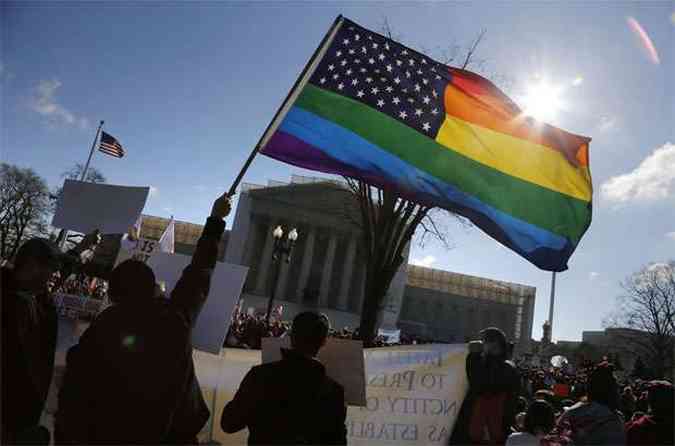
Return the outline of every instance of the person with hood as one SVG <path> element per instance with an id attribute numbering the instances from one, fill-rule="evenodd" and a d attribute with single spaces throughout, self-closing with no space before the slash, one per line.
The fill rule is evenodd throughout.
<path id="1" fill-rule="evenodd" d="M 674 406 L 674 393 L 673 386 L 669 381 L 650 381 L 648 388 L 649 414 L 643 416 L 626 424 L 627 445 L 671 445 L 675 444 L 674 432 L 674 417 L 675 413 Z"/>
<path id="2" fill-rule="evenodd" d="M 325 344 L 329 329 L 324 317 L 314 312 L 302 312 L 294 318 L 291 330 L 291 350 L 282 349 L 282 360 L 253 367 L 244 378 L 232 401 L 225 406 L 221 419 L 221 428 L 228 433 L 233 433 L 248 427 L 249 431 L 248 445 L 298 445 L 303 444 L 346 445 L 346 410 L 343 387 L 326 375 L 325 367 L 315 358 Z"/>
<path id="3" fill-rule="evenodd" d="M 40 238 L 31 238 L 20 247 L 13 262 L 13 267 L 3 266 L 0 272 L 2 324 L 2 374 L 1 444 L 49 444 L 50 432 L 39 423 L 48 394 L 53 372 L 58 327 L 56 309 L 52 301 L 48 284 L 54 274 L 59 271 L 64 281 L 75 270 L 80 267 L 82 254 L 96 246 L 101 240 L 97 231 L 87 236 L 74 248 L 64 255 L 52 241 Z"/>
<path id="4" fill-rule="evenodd" d="M 574 405 L 561 416 L 558 421 L 557 430 L 570 437 L 575 444 L 586 445 L 622 445 L 626 443 L 623 420 L 619 410 L 619 400 L 618 385 L 614 376 L 612 365 L 606 362 L 601 362 L 590 374 L 588 382 L 587 399 Z"/>
<path id="5" fill-rule="evenodd" d="M 57 444 L 196 444 L 198 434 L 210 416 L 196 377 L 192 355 L 192 330 L 209 294 L 211 276 L 216 263 L 219 243 L 225 228 L 224 218 L 229 214 L 231 206 L 229 196 L 223 195 L 215 201 L 190 263 L 183 271 L 168 300 L 158 296 L 154 272 L 146 264 L 137 260 L 125 260 L 113 270 L 109 279 L 109 297 L 114 304 L 101 313 L 82 336 L 77 344 L 68 351 L 66 371 L 58 398 L 58 410 L 56 416 L 55 439 Z"/>
<path id="6" fill-rule="evenodd" d="M 478 444 L 504 444 L 515 423 L 520 385 L 520 378 L 516 367 L 508 358 L 510 349 L 505 335 L 500 329 L 492 327 L 481 331 L 482 341 L 474 341 L 469 344 L 469 354 L 466 360 L 466 371 L 469 383 L 468 392 L 458 416 L 448 444 L 455 445 Z"/>

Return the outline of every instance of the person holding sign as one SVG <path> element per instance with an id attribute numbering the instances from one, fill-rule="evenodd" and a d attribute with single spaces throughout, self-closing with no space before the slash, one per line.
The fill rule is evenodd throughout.
<path id="1" fill-rule="evenodd" d="M 504 444 L 515 422 L 520 384 L 519 374 L 514 364 L 508 360 L 510 347 L 505 335 L 500 329 L 492 327 L 481 331 L 482 341 L 474 341 L 469 344 L 469 354 L 466 360 L 466 368 L 469 384 L 469 390 L 458 416 L 453 433 L 450 439 L 450 444 L 464 445 L 469 444 Z"/>
<path id="2" fill-rule="evenodd" d="M 221 427 L 227 434 L 249 428 L 249 445 L 299 445 L 303 444 L 346 445 L 346 410 L 343 387 L 326 375 L 325 367 L 315 359 L 319 351 L 325 344 L 328 333 L 326 318 L 314 312 L 302 312 L 295 317 L 291 331 L 291 350 L 282 349 L 282 360 L 253 367 L 244 378 L 233 400 L 225 406 L 221 419 Z"/>
<path id="3" fill-rule="evenodd" d="M 151 268 L 141 261 L 130 259 L 121 263 L 113 270 L 109 279 L 109 294 L 113 305 L 100 314 L 67 355 L 67 367 L 59 397 L 55 434 L 56 444 L 197 444 L 196 437 L 209 418 L 209 410 L 203 398 L 195 373 L 192 355 L 192 330 L 209 293 L 211 276 L 217 260 L 218 246 L 225 228 L 224 219 L 232 209 L 229 197 L 225 194 L 215 201 L 190 264 L 186 267 L 168 299 L 158 298 L 155 276 Z"/>

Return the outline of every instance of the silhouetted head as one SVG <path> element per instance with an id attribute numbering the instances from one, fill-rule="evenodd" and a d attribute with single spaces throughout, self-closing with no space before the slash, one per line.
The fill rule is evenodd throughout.
<path id="1" fill-rule="evenodd" d="M 651 413 L 655 416 L 661 418 L 666 418 L 672 420 L 674 413 L 674 393 L 673 386 L 670 382 L 663 380 L 650 382 L 648 390 L 648 399 Z"/>
<path id="2" fill-rule="evenodd" d="M 484 346 L 484 352 L 487 356 L 498 357 L 506 357 L 508 352 L 508 347 L 506 337 L 503 331 L 495 327 L 489 327 L 480 332 Z"/>
<path id="3" fill-rule="evenodd" d="M 155 295 L 155 275 L 151 268 L 141 261 L 131 259 L 123 262 L 112 270 L 109 280 L 109 288 L 108 293 L 112 302 L 118 304 L 133 301 L 151 300 Z"/>
<path id="4" fill-rule="evenodd" d="M 329 330 L 325 318 L 315 312 L 308 311 L 300 313 L 294 318 L 291 331 L 291 340 L 292 348 L 302 353 L 313 357 L 317 355 L 319 351 L 325 344 Z"/>
<path id="5" fill-rule="evenodd" d="M 529 407 L 525 416 L 524 423 L 524 430 L 534 435 L 539 434 L 545 435 L 550 433 L 555 424 L 555 415 L 553 407 L 549 402 L 542 400 L 535 400 Z"/>
<path id="6" fill-rule="evenodd" d="M 24 243 L 19 249 L 15 257 L 14 263 L 14 279 L 18 288 L 35 293 L 45 292 L 47 283 L 53 274 L 60 266 L 61 253 L 56 245 L 48 240 L 41 238 L 32 238 Z"/>
<path id="7" fill-rule="evenodd" d="M 600 403 L 610 408 L 615 409 L 618 405 L 618 385 L 615 378 L 613 366 L 610 363 L 602 362 L 591 372 L 588 382 L 588 396 L 590 400 Z"/>

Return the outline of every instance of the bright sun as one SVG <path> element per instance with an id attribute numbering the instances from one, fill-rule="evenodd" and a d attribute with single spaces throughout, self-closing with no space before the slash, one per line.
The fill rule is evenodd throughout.
<path id="1" fill-rule="evenodd" d="M 540 80 L 535 83 L 530 85 L 522 102 L 523 106 L 523 113 L 536 119 L 542 121 L 549 122 L 555 119 L 562 105 L 560 97 L 561 92 L 561 88 L 552 85 L 545 80 Z"/>

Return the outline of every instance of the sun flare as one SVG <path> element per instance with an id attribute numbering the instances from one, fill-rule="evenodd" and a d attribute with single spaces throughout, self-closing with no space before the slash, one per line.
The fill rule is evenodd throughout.
<path id="1" fill-rule="evenodd" d="M 522 101 L 524 114 L 541 121 L 549 122 L 555 119 L 562 105 L 561 97 L 561 88 L 553 85 L 542 79 L 530 85 Z"/>

